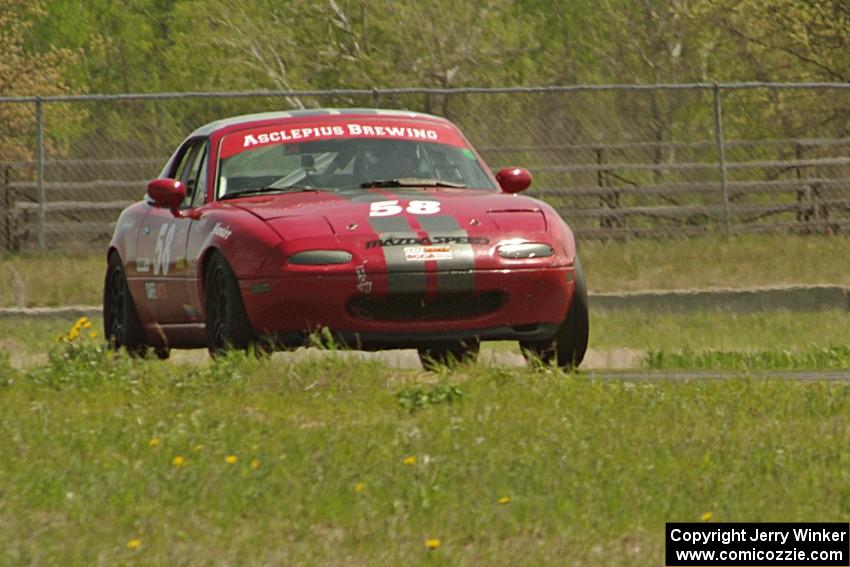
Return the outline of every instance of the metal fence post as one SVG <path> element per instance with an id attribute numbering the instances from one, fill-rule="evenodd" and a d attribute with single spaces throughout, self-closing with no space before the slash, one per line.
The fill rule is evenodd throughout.
<path id="1" fill-rule="evenodd" d="M 3 170 L 3 205 L 4 227 L 4 248 L 8 251 L 13 251 L 13 237 L 14 233 L 13 224 L 14 215 L 13 208 L 13 202 L 11 184 L 11 166 L 6 165 Z"/>
<path id="2" fill-rule="evenodd" d="M 731 219 L 730 206 L 727 182 L 727 173 L 725 155 L 725 143 L 723 129 L 722 109 L 720 88 L 717 82 L 713 82 L 713 89 L 716 145 L 718 154 L 721 191 L 724 209 L 725 227 L 725 232 L 727 236 L 731 235 Z"/>
<path id="3" fill-rule="evenodd" d="M 41 97 L 36 97 L 36 119 L 37 125 L 36 170 L 36 182 L 38 194 L 38 246 L 40 251 L 46 250 L 46 198 L 44 182 L 44 131 L 43 102 Z"/>

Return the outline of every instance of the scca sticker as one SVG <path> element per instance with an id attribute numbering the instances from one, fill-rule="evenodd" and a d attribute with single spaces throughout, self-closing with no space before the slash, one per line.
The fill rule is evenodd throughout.
<path id="1" fill-rule="evenodd" d="M 404 247 L 405 261 L 421 261 L 450 260 L 453 258 L 452 250 L 450 246 L 414 246 L 412 247 Z"/>

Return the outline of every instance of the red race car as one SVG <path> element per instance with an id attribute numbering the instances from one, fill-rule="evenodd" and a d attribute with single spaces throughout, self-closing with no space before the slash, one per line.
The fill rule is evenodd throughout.
<path id="1" fill-rule="evenodd" d="M 531 184 L 531 174 L 520 168 L 505 168 L 494 176 L 458 128 L 443 118 L 405 111 L 361 109 L 326 109 L 253 114 L 216 121 L 195 130 L 176 150 L 158 178 L 148 184 L 146 199 L 123 210 L 110 244 L 104 294 L 104 332 L 113 345 L 137 354 L 152 350 L 164 358 L 170 348 L 207 347 L 213 355 L 230 348 L 285 348 L 303 345 L 316 330 L 325 329 L 339 342 L 358 349 L 417 348 L 425 366 L 476 357 L 481 340 L 518 340 L 526 353 L 564 367 L 579 366 L 587 348 L 588 318 L 586 291 L 572 230 L 548 204 L 517 194 Z"/>

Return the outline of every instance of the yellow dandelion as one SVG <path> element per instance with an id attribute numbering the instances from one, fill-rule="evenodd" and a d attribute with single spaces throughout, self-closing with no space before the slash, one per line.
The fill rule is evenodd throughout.
<path id="1" fill-rule="evenodd" d="M 149 441 L 149 445 L 152 449 L 153 448 L 157 447 L 160 443 L 160 439 L 158 437 L 154 436 Z"/>
<path id="2" fill-rule="evenodd" d="M 185 463 L 185 459 L 183 456 L 177 455 L 172 460 L 172 465 L 176 467 L 182 467 Z"/>
<path id="3" fill-rule="evenodd" d="M 259 460 L 259 459 L 254 458 L 256 459 L 251 460 L 250 467 L 252 470 L 256 470 L 260 468 L 261 464 Z"/>
<path id="4" fill-rule="evenodd" d="M 511 498 L 508 496 L 504 496 L 498 499 L 498 503 L 502 505 L 507 504 L 511 501 Z"/>
<path id="5" fill-rule="evenodd" d="M 225 460 L 227 464 L 234 464 L 237 462 L 238 458 L 236 455 L 232 454 L 226 457 Z"/>
<path id="6" fill-rule="evenodd" d="M 96 331 L 93 331 L 89 333 L 89 337 L 93 339 L 97 338 L 98 334 Z"/>
<path id="7" fill-rule="evenodd" d="M 194 446 L 193 450 L 196 452 L 198 452 L 203 451 L 203 450 L 205 446 L 202 444 L 198 444 Z"/>
<path id="8" fill-rule="evenodd" d="M 68 333 L 67 338 L 69 341 L 73 341 L 77 338 L 79 334 L 78 330 L 74 329 L 73 329 Z"/>
<path id="9" fill-rule="evenodd" d="M 126 546 L 127 548 L 132 550 L 139 549 L 141 545 L 141 540 L 139 539 L 132 539 L 127 542 Z"/>
<path id="10" fill-rule="evenodd" d="M 92 323 L 91 322 L 87 320 L 81 326 L 81 328 L 85 329 L 89 329 L 92 327 Z"/>
<path id="11" fill-rule="evenodd" d="M 700 519 L 705 522 L 711 521 L 713 518 L 713 514 L 711 511 L 707 511 L 700 516 Z"/>
<path id="12" fill-rule="evenodd" d="M 360 493 L 364 491 L 365 489 L 365 484 L 361 482 L 359 482 L 355 484 L 354 488 L 355 492 Z"/>
<path id="13" fill-rule="evenodd" d="M 429 550 L 433 550 L 438 548 L 441 544 L 441 540 L 439 539 L 434 538 L 432 539 L 428 539 L 425 541 L 425 545 Z"/>
<path id="14" fill-rule="evenodd" d="M 406 466 L 407 465 L 411 466 L 416 464 L 417 460 L 415 456 L 409 456 L 405 458 L 404 457 L 403 462 Z"/>

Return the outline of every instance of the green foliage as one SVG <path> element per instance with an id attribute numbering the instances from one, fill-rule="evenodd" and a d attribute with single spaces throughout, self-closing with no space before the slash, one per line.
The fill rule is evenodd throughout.
<path id="1" fill-rule="evenodd" d="M 43 19 L 47 16 L 40 1 L 24 0 L 0 0 L 0 97 L 67 94 L 69 87 L 63 79 L 67 69 L 79 60 L 79 52 L 51 43 L 38 50 L 32 50 L 27 42 L 33 35 L 34 21 Z M 36 127 L 32 106 L 21 104 L 0 104 L 0 161 L 28 160 L 33 158 Z M 83 117 L 79 109 L 59 109 L 56 114 L 57 120 L 66 127 L 77 125 Z M 58 137 L 45 140 L 46 151 L 62 154 L 66 149 L 67 140 Z"/>
<path id="2" fill-rule="evenodd" d="M 800 351 L 778 350 L 749 352 L 701 350 L 684 349 L 678 352 L 652 350 L 648 352 L 646 360 L 647 367 L 654 370 L 681 369 L 730 370 L 754 371 L 761 370 L 794 369 L 823 370 L 845 370 L 850 367 L 850 347 L 842 346 L 823 346 L 812 345 L 808 348 Z"/>
<path id="3" fill-rule="evenodd" d="M 463 399 L 463 393 L 459 387 L 449 384 L 438 384 L 426 389 L 416 387 L 408 388 L 401 391 L 396 394 L 396 398 L 400 407 L 411 414 L 420 409 L 434 406 L 442 404 L 451 404 Z"/>
<path id="4" fill-rule="evenodd" d="M 398 392 L 437 392 L 416 383 L 422 376 L 332 354 L 291 363 L 233 356 L 204 368 L 120 357 L 116 360 L 78 349 L 66 359 L 77 379 L 57 389 L 53 383 L 21 378 L 0 389 L 0 436 L 3 446 L 0 558 L 8 564 L 174 563 L 283 564 L 567 564 L 645 565 L 662 556 L 665 521 L 696 521 L 707 511 L 718 521 L 761 521 L 847 515 L 850 460 L 844 448 L 850 388 L 842 383 L 738 379 L 682 382 L 567 379 L 563 373 L 473 366 L 446 375 L 442 391 L 463 388 L 463 402 L 446 411 L 399 412 Z M 109 377 L 117 363 L 139 383 Z M 440 539 L 438 548 L 428 551 L 428 539 Z M 86 366 L 94 378 L 82 377 Z"/>
<path id="5" fill-rule="evenodd" d="M 57 389 L 70 388 L 87 388 L 104 383 L 124 382 L 130 384 L 137 384 L 140 378 L 129 363 L 129 358 L 126 352 L 117 353 L 105 343 L 97 339 L 97 332 L 90 330 L 93 326 L 87 317 L 81 317 L 74 323 L 66 334 L 58 336 L 58 345 L 51 350 L 48 356 L 48 364 L 34 369 L 27 374 L 28 378 L 37 384 L 46 385 Z"/>
<path id="6" fill-rule="evenodd" d="M 0 387 L 11 385 L 17 376 L 17 372 L 13 367 L 12 368 L 10 354 L 4 351 L 0 351 Z"/>
<path id="7" fill-rule="evenodd" d="M 101 93 L 179 91 L 298 90 L 391 87 L 439 87 L 736 81 L 846 81 L 850 75 L 850 11 L 845 3 L 828 0 L 681 0 L 676 2 L 611 0 L 490 0 L 473 4 L 453 1 L 337 0 L 309 3 L 266 0 L 134 0 L 130 2 L 44 0 L 40 3 L 5 0 L 9 8 L 3 21 L 8 55 L 0 58 L 10 85 L 0 85 L 0 94 L 51 94 L 68 91 Z M 463 123 L 469 138 L 479 145 L 548 145 L 554 141 L 587 144 L 609 142 L 689 142 L 710 140 L 713 135 L 713 109 L 710 92 L 646 92 L 588 93 L 565 98 L 551 95 L 474 97 L 437 95 L 357 96 L 292 96 L 233 100 L 103 104 L 87 107 L 52 104 L 47 116 L 49 153 L 77 156 L 164 156 L 188 130 L 218 117 L 254 111 L 319 106 L 387 106 L 437 113 Z M 827 90 L 811 93 L 801 102 L 799 92 L 750 90 L 727 96 L 725 130 L 728 139 L 846 136 L 850 125 L 843 100 Z M 0 109 L 10 142 L 0 139 L 11 158 L 29 157 L 33 112 L 22 105 Z M 538 180 L 554 186 L 579 179 L 551 172 Z M 630 182 L 660 181 L 662 171 L 635 172 Z M 680 158 L 698 162 L 714 158 L 711 147 Z M 661 164 L 674 157 L 658 150 L 649 159 Z M 764 159 L 789 158 L 778 147 Z M 522 123 L 523 128 L 503 128 L 508 123 Z M 665 172 L 668 182 L 682 181 Z"/>

